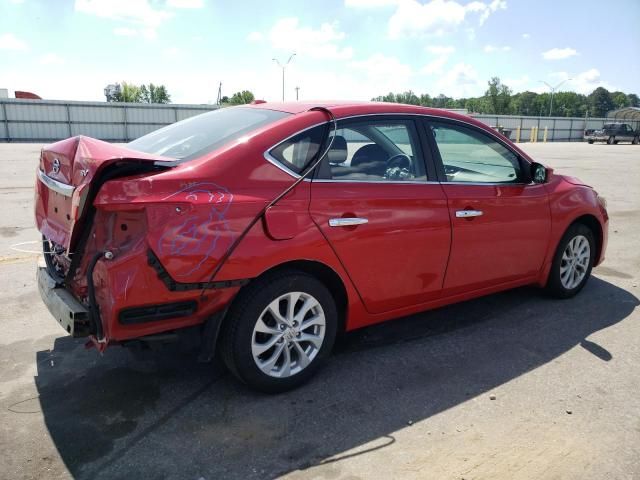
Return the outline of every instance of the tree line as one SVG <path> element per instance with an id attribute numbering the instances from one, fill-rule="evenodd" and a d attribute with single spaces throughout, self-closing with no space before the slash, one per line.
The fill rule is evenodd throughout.
<path id="1" fill-rule="evenodd" d="M 455 108 L 466 109 L 469 113 L 511 115 L 548 116 L 551 102 L 550 93 L 538 93 L 527 91 L 514 94 L 512 89 L 502 83 L 498 77 L 493 77 L 488 82 L 488 87 L 483 96 L 477 97 L 455 99 L 441 94 L 433 97 L 428 94 L 417 94 L 410 90 L 402 93 L 391 93 L 373 98 L 372 101 L 383 102 L 391 102 L 441 108 Z M 553 95 L 553 101 L 551 116 L 566 117 L 605 117 L 607 112 L 612 110 L 631 106 L 640 108 L 640 98 L 635 94 L 626 94 L 620 91 L 610 92 L 602 87 L 597 87 L 589 96 L 570 91 L 558 92 Z"/>
<path id="2" fill-rule="evenodd" d="M 166 104 L 171 102 L 171 98 L 165 86 L 163 85 L 155 85 L 152 83 L 139 85 L 124 82 L 108 85 L 104 90 L 107 102 L 121 102 L 144 103 L 149 103 Z"/>

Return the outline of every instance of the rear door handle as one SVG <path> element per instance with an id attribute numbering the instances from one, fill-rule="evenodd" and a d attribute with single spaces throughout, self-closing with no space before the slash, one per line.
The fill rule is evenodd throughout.
<path id="1" fill-rule="evenodd" d="M 361 218 L 355 217 L 353 218 L 333 218 L 329 219 L 329 227 L 339 227 L 354 226 L 368 223 L 368 218 Z"/>
<path id="2" fill-rule="evenodd" d="M 456 212 L 456 217 L 459 218 L 463 218 L 478 217 L 483 215 L 483 211 L 477 210 L 459 210 L 457 211 Z"/>

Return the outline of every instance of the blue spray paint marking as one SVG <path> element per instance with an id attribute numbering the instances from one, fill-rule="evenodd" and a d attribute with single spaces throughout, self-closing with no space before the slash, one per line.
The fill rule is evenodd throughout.
<path id="1" fill-rule="evenodd" d="M 208 217 L 203 223 L 201 216 L 193 214 L 187 216 L 181 225 L 166 230 L 158 241 L 158 253 L 161 255 L 165 253 L 170 256 L 196 256 L 201 258 L 188 272 L 175 275 L 178 277 L 185 277 L 200 269 L 205 262 L 215 250 L 218 243 L 223 233 L 229 233 L 230 229 L 225 216 L 233 200 L 233 196 L 226 188 L 211 182 L 200 182 L 184 188 L 164 198 L 163 201 L 172 198 L 184 201 L 196 201 L 203 196 L 211 206 Z M 167 239 L 171 239 L 165 252 L 164 244 Z M 233 240 L 231 235 L 229 240 Z"/>

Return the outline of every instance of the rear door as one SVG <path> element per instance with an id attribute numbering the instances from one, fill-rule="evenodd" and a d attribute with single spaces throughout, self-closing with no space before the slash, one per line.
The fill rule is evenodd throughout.
<path id="1" fill-rule="evenodd" d="M 416 120 L 411 118 L 375 116 L 367 116 L 340 122 L 333 147 L 312 183 L 310 210 L 313 219 L 330 243 L 352 280 L 369 312 L 380 313 L 425 302 L 440 296 L 450 245 L 450 223 L 446 198 L 440 183 L 428 180 Z"/>
<path id="2" fill-rule="evenodd" d="M 449 213 L 452 225 L 452 242 L 450 258 L 444 285 L 444 295 L 451 295 L 537 275 L 544 259 L 550 232 L 550 213 L 545 185 L 530 183 L 528 174 L 524 170 L 529 166 L 495 136 L 474 126 L 453 121 L 428 121 L 427 132 L 431 139 L 442 185 L 448 199 Z"/>

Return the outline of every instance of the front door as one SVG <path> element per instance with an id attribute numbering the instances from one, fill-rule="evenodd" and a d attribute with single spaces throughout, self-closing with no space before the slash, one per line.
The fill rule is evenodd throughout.
<path id="1" fill-rule="evenodd" d="M 396 117 L 368 116 L 341 122 L 332 148 L 312 184 L 310 210 L 313 219 L 330 243 L 352 280 L 369 312 L 380 313 L 425 302 L 440 296 L 451 240 L 450 223 L 446 197 L 440 183 L 428 182 L 415 120 Z"/>
<path id="2" fill-rule="evenodd" d="M 536 275 L 540 271 L 546 252 L 551 223 L 547 192 L 544 185 L 530 183 L 527 163 L 495 137 L 474 126 L 453 122 L 428 122 L 427 130 L 436 147 L 437 166 L 441 171 L 442 186 L 447 197 L 452 228 L 452 244 L 443 293 L 448 296 Z"/>

